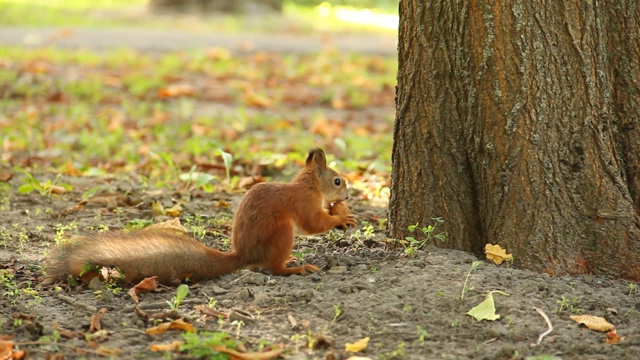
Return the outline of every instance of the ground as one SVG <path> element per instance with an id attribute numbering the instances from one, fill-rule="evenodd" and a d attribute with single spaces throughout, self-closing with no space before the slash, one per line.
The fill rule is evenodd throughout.
<path id="1" fill-rule="evenodd" d="M 1 170 L 3 189 L 0 216 L 0 265 L 3 297 L 0 301 L 0 335 L 11 335 L 15 349 L 26 350 L 32 358 L 51 358 L 54 353 L 70 358 L 108 356 L 119 358 L 196 358 L 216 331 L 243 342 L 247 351 L 262 352 L 281 348 L 281 357 L 291 359 L 342 359 L 354 356 L 344 345 L 370 337 L 367 347 L 355 355 L 377 359 L 635 359 L 640 353 L 640 292 L 635 283 L 592 276 L 552 277 L 493 263 L 469 253 L 441 249 L 430 243 L 421 249 L 384 236 L 386 212 L 383 202 L 358 189 L 350 203 L 360 227 L 297 240 L 295 252 L 300 262 L 315 264 L 321 271 L 307 276 L 277 276 L 245 270 L 216 279 L 190 284 L 190 292 L 179 307 L 177 316 L 194 325 L 200 338 L 184 337 L 183 331 L 170 331 L 160 335 L 146 335 L 145 330 L 157 324 L 149 314 L 166 311 L 177 290 L 173 286 L 141 295 L 138 309 L 125 286 L 103 285 L 39 284 L 45 278 L 41 264 L 51 246 L 70 235 L 122 229 L 130 222 L 167 220 L 171 217 L 154 215 L 152 203 L 158 201 L 168 208 L 180 202 L 183 207 L 178 216 L 194 237 L 213 247 L 228 250 L 233 210 L 242 196 L 243 191 L 179 191 L 171 186 L 150 184 L 153 172 L 144 177 L 129 174 L 130 167 L 113 176 L 107 167 L 99 176 L 63 174 L 57 181 L 71 185 L 72 190 L 60 194 L 18 193 L 17 189 L 26 182 L 24 174 L 8 165 L 26 165 L 52 158 L 71 156 L 61 150 L 45 149 L 26 156 L 16 152 Z M 294 108 L 304 127 L 319 123 L 309 114 L 323 108 L 329 118 L 349 119 L 352 125 L 369 121 L 382 122 L 383 114 L 393 114 L 392 89 L 382 87 L 379 107 L 319 106 L 315 103 Z M 581 327 L 569 317 L 581 314 L 602 316 L 612 323 L 623 340 L 614 344 L 605 344 L 605 334 Z M 466 313 L 483 301 L 491 290 L 498 319 L 478 321 Z M 204 101 L 196 100 L 194 113 L 234 112 L 232 99 L 217 105 L 215 96 Z M 170 343 L 178 339 L 192 349 L 160 355 L 149 349 L 150 344 Z M 51 75 L 83 77 L 83 65 L 59 65 L 53 63 Z M 74 96 L 64 91 L 43 96 L 63 105 L 75 102 Z M 131 97 L 122 87 L 114 86 L 118 92 L 98 102 L 110 104 Z M 102 309 L 108 309 L 102 320 L 102 332 L 90 331 L 91 318 Z M 13 100 L 26 102 L 40 99 L 11 88 Z M 33 174 L 40 179 L 52 179 L 57 173 L 44 166 Z M 292 173 L 278 169 L 270 174 L 283 181 Z M 540 313 L 547 314 L 554 331 L 538 340 L 549 327 Z M 109 37 L 86 30 L 79 33 L 97 39 Z M 29 67 L 11 59 L 22 72 L 29 73 Z M 388 125 L 370 131 L 391 134 Z M 148 163 L 140 162 L 137 172 L 149 171 Z M 5 117 L 7 128 L 21 117 Z M 144 139 L 142 129 L 130 128 L 130 132 Z M 336 143 L 324 134 L 322 147 Z M 184 73 L 179 80 L 190 81 L 196 75 Z M 202 306 L 216 311 L 213 316 L 203 314 Z M 19 33 L 24 30 L 11 28 L 0 34 Z M 292 110 L 283 96 L 281 106 L 288 111 Z M 83 145 L 74 143 L 68 147 L 79 152 Z M 111 80 L 119 75 L 119 67 L 109 74 Z M 154 141 L 165 138 L 156 128 Z M 254 56 L 251 61 L 265 61 L 263 57 Z M 163 43 L 145 38 L 144 43 Z M 122 125 L 115 120 L 107 126 Z M 142 94 L 136 101 L 150 98 Z M 300 166 L 294 160 L 288 166 Z"/>
<path id="2" fill-rule="evenodd" d="M 463 301 L 461 297 L 467 275 L 476 258 L 473 254 L 430 247 L 409 254 L 386 238 L 381 230 L 367 231 L 350 229 L 345 233 L 336 230 L 332 236 L 312 237 L 299 240 L 295 248 L 307 263 L 316 264 L 322 271 L 308 276 L 273 276 L 246 270 L 193 285 L 178 313 L 199 331 L 226 332 L 246 343 L 247 348 L 255 351 L 266 341 L 281 347 L 285 358 L 349 358 L 344 346 L 369 336 L 369 345 L 360 355 L 372 358 L 422 359 L 429 358 L 518 359 L 542 355 L 565 359 L 633 359 L 640 351 L 638 291 L 627 282 L 590 276 L 572 277 L 553 277 L 484 262 L 469 274 Z M 0 212 L 0 223 L 14 225 L 5 227 L 0 262 L 14 277 L 4 274 L 0 334 L 10 335 L 36 359 L 58 352 L 68 357 L 95 357 L 98 352 L 116 351 L 117 357 L 138 358 L 155 357 L 148 345 L 183 339 L 180 330 L 156 336 L 146 335 L 144 330 L 154 324 L 136 310 L 126 288 L 108 287 L 91 290 L 85 286 L 40 286 L 42 255 L 62 230 L 90 234 L 98 224 L 121 229 L 128 220 L 154 218 L 150 211 L 137 210 L 146 206 L 121 206 L 119 211 L 107 210 L 103 203 L 86 205 L 80 212 L 66 213 L 77 205 L 82 193 L 75 192 L 46 198 L 37 193 L 13 197 L 10 211 Z M 198 225 L 205 228 L 203 241 L 210 246 L 229 248 L 221 239 L 228 235 L 230 210 L 216 208 L 219 201 L 235 203 L 241 195 L 215 195 L 195 194 L 183 211 L 183 221 L 198 229 L 194 216 L 201 216 Z M 582 328 L 568 317 L 577 313 L 606 317 L 625 338 L 618 344 L 605 344 L 605 334 Z M 140 307 L 147 313 L 168 311 L 167 302 L 175 296 L 175 288 L 165 288 L 160 291 L 141 295 Z M 478 322 L 466 313 L 494 289 L 504 293 L 493 293 L 498 320 Z M 107 334 L 93 346 L 86 340 L 92 315 L 103 308 L 108 310 L 102 322 Z M 384 217 L 385 210 L 359 201 L 352 206 L 360 223 Z M 134 184 L 118 184 L 117 188 L 130 190 L 120 201 L 143 204 L 153 199 Z M 209 317 L 193 310 L 196 306 L 209 304 L 226 318 Z M 547 330 L 547 324 L 534 308 L 540 309 L 549 316 L 554 330 L 535 347 L 539 335 Z M 68 179 L 78 189 L 92 187 L 91 179 Z M 249 315 L 242 323 L 234 317 L 236 313 Z M 57 338 L 58 334 L 70 334 L 71 338 Z M 166 199 L 177 194 L 166 193 Z"/>

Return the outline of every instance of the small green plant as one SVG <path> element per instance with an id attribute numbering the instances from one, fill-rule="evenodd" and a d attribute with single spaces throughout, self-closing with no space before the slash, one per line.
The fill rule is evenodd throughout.
<path id="1" fill-rule="evenodd" d="M 422 326 L 418 325 L 417 324 L 416 334 L 417 338 L 416 342 L 421 345 L 419 346 L 424 346 L 425 340 L 430 338 L 431 337 L 430 335 Z"/>
<path id="2" fill-rule="evenodd" d="M 637 292 L 638 287 L 636 283 L 631 282 L 628 284 L 628 288 L 629 290 L 628 295 L 631 295 Z"/>
<path id="3" fill-rule="evenodd" d="M 214 187 L 212 183 L 215 180 L 219 180 L 216 176 L 206 173 L 196 172 L 196 165 L 193 165 L 188 172 L 179 175 L 179 179 L 185 183 L 184 187 L 187 192 L 191 192 L 197 189 L 201 188 L 207 193 L 211 193 L 214 191 Z"/>
<path id="4" fill-rule="evenodd" d="M 184 342 L 180 347 L 180 351 L 188 353 L 191 357 L 216 360 L 225 360 L 229 359 L 229 355 L 214 349 L 214 348 L 223 347 L 231 349 L 236 349 L 242 345 L 240 341 L 232 338 L 227 332 L 210 332 L 204 331 L 199 333 L 185 333 L 182 335 Z"/>
<path id="5" fill-rule="evenodd" d="M 405 343 L 401 341 L 397 344 L 395 349 L 391 351 L 381 354 L 381 359 L 405 359 L 406 357 L 406 343 Z"/>
<path id="6" fill-rule="evenodd" d="M 58 174 L 54 180 L 50 180 L 50 179 L 43 183 L 39 181 L 30 173 L 26 170 L 19 167 L 15 167 L 14 169 L 23 173 L 26 176 L 23 180 L 24 184 L 23 184 L 16 190 L 20 194 L 27 194 L 36 191 L 41 195 L 45 197 L 50 197 L 53 192 L 57 187 L 63 187 L 66 191 L 70 191 L 73 188 L 68 184 L 57 184 L 62 174 Z"/>
<path id="7" fill-rule="evenodd" d="M 188 295 L 189 289 L 188 285 L 184 284 L 182 284 L 177 287 L 176 291 L 176 295 L 173 297 L 171 301 L 167 301 L 167 303 L 173 312 L 177 312 L 178 309 L 181 303 L 186 297 Z"/>
<path id="8" fill-rule="evenodd" d="M 577 298 L 569 299 L 562 295 L 561 299 L 556 301 L 557 305 L 558 303 L 558 308 L 557 313 L 559 314 L 568 309 L 570 313 L 578 314 L 582 312 L 582 309 L 578 308 L 577 305 L 579 301 Z"/>
<path id="9" fill-rule="evenodd" d="M 434 240 L 437 240 L 442 242 L 446 241 L 447 232 L 442 232 L 436 233 L 435 231 L 438 224 L 444 223 L 443 219 L 439 217 L 435 218 L 430 218 L 436 223 L 433 225 L 428 225 L 420 227 L 418 223 L 408 226 L 408 230 L 412 232 L 416 232 L 420 234 L 420 239 L 415 239 L 417 238 L 411 236 L 405 237 L 403 244 L 405 248 L 405 253 L 409 254 L 413 254 L 418 250 L 422 248 L 428 243 Z"/>
<path id="10" fill-rule="evenodd" d="M 465 279 L 461 293 L 461 295 L 460 300 L 463 301 L 465 296 L 466 291 L 473 289 L 467 286 L 468 280 L 472 271 L 484 262 L 480 261 L 474 261 L 471 265 L 471 266 L 465 278 Z"/>
<path id="11" fill-rule="evenodd" d="M 224 151 L 225 150 L 219 149 L 218 148 L 218 152 L 221 156 L 222 157 L 225 169 L 226 177 L 226 181 L 228 188 L 229 192 L 230 191 L 236 186 L 238 180 L 237 176 L 234 176 L 232 180 L 230 173 L 233 161 L 233 155 Z"/>
<path id="12" fill-rule="evenodd" d="M 70 222 L 70 223 L 65 225 L 61 224 L 57 224 L 55 225 L 55 229 L 56 233 L 54 237 L 54 240 L 57 245 L 61 244 L 63 241 L 67 236 L 66 234 L 69 232 L 73 233 L 77 233 L 78 227 L 78 223 L 75 221 Z"/>
<path id="13" fill-rule="evenodd" d="M 343 313 L 342 307 L 342 303 L 338 303 L 333 305 L 334 309 L 334 316 L 332 322 L 335 322 Z"/>

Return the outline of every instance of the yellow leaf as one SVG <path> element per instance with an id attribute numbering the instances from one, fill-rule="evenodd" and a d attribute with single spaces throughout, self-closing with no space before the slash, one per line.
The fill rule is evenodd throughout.
<path id="1" fill-rule="evenodd" d="M 605 319 L 601 317 L 589 315 L 575 315 L 570 317 L 571 319 L 580 324 L 584 325 L 591 330 L 603 332 L 607 332 L 615 328 L 614 326 Z"/>
<path id="2" fill-rule="evenodd" d="M 168 216 L 174 217 L 176 218 L 180 216 L 182 210 L 182 206 L 179 204 L 177 204 L 172 207 L 167 209 L 165 209 L 165 215 Z"/>
<path id="3" fill-rule="evenodd" d="M 364 350 L 367 346 L 370 339 L 370 337 L 366 337 L 354 343 L 346 343 L 345 345 L 346 351 L 354 352 L 358 352 Z"/>
<path id="4" fill-rule="evenodd" d="M 499 265 L 504 261 L 513 261 L 513 254 L 507 254 L 505 249 L 501 248 L 499 245 L 485 244 L 485 253 L 488 259 Z"/>
<path id="5" fill-rule="evenodd" d="M 159 201 L 155 201 L 152 205 L 152 213 L 157 216 L 164 215 L 165 210 L 161 203 Z"/>

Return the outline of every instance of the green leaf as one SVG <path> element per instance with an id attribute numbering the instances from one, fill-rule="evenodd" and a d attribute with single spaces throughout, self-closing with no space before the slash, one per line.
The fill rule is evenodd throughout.
<path id="1" fill-rule="evenodd" d="M 486 299 L 466 313 L 475 318 L 477 321 L 488 320 L 492 321 L 500 318 L 500 315 L 496 314 L 495 305 L 494 301 L 493 294 L 495 292 L 508 296 L 508 294 L 498 291 L 491 291 L 487 295 Z"/>
<path id="2" fill-rule="evenodd" d="M 86 191 L 82 194 L 82 199 L 85 200 L 86 200 L 94 196 L 97 192 L 102 190 L 105 187 L 103 186 L 95 186 Z"/>
<path id="3" fill-rule="evenodd" d="M 188 285 L 184 284 L 182 284 L 178 286 L 176 292 L 176 303 L 179 305 L 181 302 L 187 295 L 189 291 L 189 289 Z"/>
<path id="4" fill-rule="evenodd" d="M 18 193 L 23 194 L 27 194 L 37 189 L 31 184 L 22 184 L 17 190 Z"/>

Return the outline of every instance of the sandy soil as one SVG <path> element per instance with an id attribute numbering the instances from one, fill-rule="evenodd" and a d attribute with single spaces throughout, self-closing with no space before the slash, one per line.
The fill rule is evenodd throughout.
<path id="1" fill-rule="evenodd" d="M 282 357 L 290 359 L 343 359 L 354 355 L 345 351 L 345 345 L 370 336 L 368 347 L 358 355 L 378 359 L 557 359 L 635 359 L 640 353 L 640 292 L 628 282 L 590 276 L 556 278 L 485 262 L 470 273 L 464 300 L 460 300 L 464 282 L 475 255 L 431 247 L 409 255 L 386 239 L 381 229 L 368 233 L 352 230 L 325 236 L 300 239 L 296 247 L 306 261 L 321 268 L 321 272 L 308 276 L 280 277 L 246 270 L 193 285 L 178 313 L 199 331 L 224 331 L 245 342 L 248 349 L 255 351 L 267 340 L 283 348 Z M 177 194 L 145 194 L 132 182 L 110 183 L 112 201 L 90 202 L 82 211 L 67 214 L 80 200 L 82 192 L 105 180 L 82 178 L 63 179 L 75 186 L 72 193 L 46 198 L 36 193 L 26 195 L 8 194 L 9 208 L 0 212 L 0 263 L 3 294 L 0 304 L 0 335 L 9 335 L 34 358 L 44 358 L 54 353 L 63 354 L 65 358 L 96 357 L 98 352 L 111 350 L 120 358 L 153 358 L 161 356 L 149 350 L 149 345 L 183 339 L 180 331 L 171 331 L 159 336 L 146 335 L 144 330 L 154 324 L 136 309 L 126 288 L 102 287 L 97 288 L 38 285 L 42 277 L 41 260 L 62 226 L 72 229 L 66 233 L 90 233 L 103 226 L 118 230 L 130 219 L 153 219 L 149 204 L 154 200 L 169 201 Z M 183 211 L 181 223 L 206 229 L 203 241 L 210 246 L 227 249 L 231 210 L 218 207 L 221 200 L 237 203 L 241 195 L 208 195 L 196 193 Z M 569 318 L 577 313 L 603 316 L 613 324 L 624 339 L 616 344 L 605 344 L 605 334 L 581 327 Z M 488 291 L 499 290 L 509 295 L 494 294 L 498 320 L 478 322 L 465 313 L 483 300 Z M 168 310 L 166 302 L 175 295 L 175 288 L 141 295 L 140 306 L 146 314 Z M 360 223 L 383 218 L 386 210 L 359 202 L 352 205 Z M 102 307 L 108 310 L 102 322 L 104 331 L 94 343 L 86 340 L 92 315 Z M 531 346 L 547 328 L 545 321 L 533 308 L 538 308 L 548 315 L 554 329 L 538 346 Z M 206 317 L 195 310 L 199 305 L 215 304 L 214 309 L 227 318 Z M 171 353 L 168 358 L 192 358 L 186 354 Z"/>

